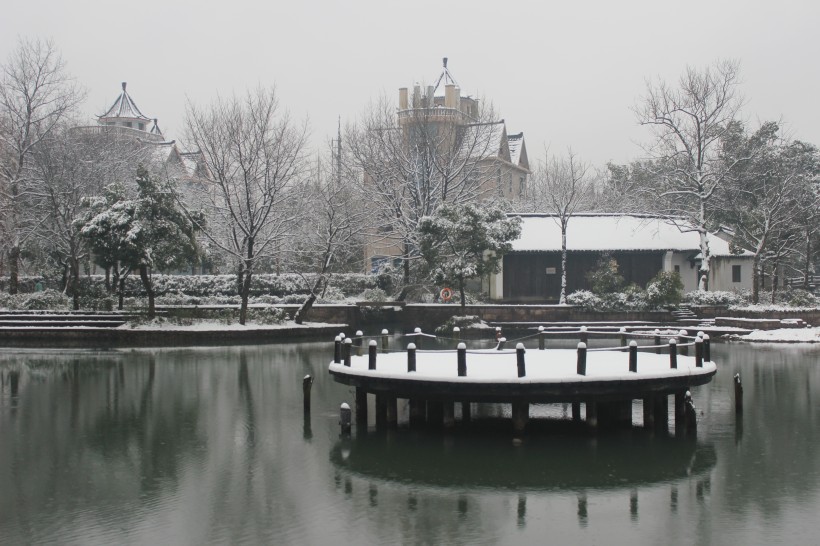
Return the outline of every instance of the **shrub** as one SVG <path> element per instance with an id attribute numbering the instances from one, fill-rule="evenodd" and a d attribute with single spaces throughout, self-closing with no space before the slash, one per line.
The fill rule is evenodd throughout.
<path id="1" fill-rule="evenodd" d="M 47 289 L 40 292 L 35 292 L 28 294 L 24 294 L 20 307 L 31 310 L 47 310 L 68 309 L 70 304 L 70 299 L 61 292 L 51 289 Z"/>
<path id="2" fill-rule="evenodd" d="M 818 298 L 814 296 L 811 292 L 798 288 L 791 288 L 789 287 L 780 293 L 780 301 L 794 307 L 814 307 L 818 306 Z"/>
<path id="3" fill-rule="evenodd" d="M 597 310 L 603 308 L 603 302 L 601 298 L 587 290 L 580 290 L 567 295 L 567 303 L 571 305 L 575 305 L 588 310 Z"/>
<path id="4" fill-rule="evenodd" d="M 366 289 L 359 295 L 358 299 L 363 301 L 376 302 L 388 301 L 389 299 L 388 295 L 383 289 L 379 288 L 373 288 L 371 289 Z"/>
<path id="5" fill-rule="evenodd" d="M 453 334 L 453 330 L 457 325 L 462 331 L 471 330 L 478 330 L 491 329 L 491 327 L 475 315 L 466 315 L 462 316 L 452 316 L 443 324 L 435 329 L 436 333 L 443 336 L 448 336 Z"/>
<path id="6" fill-rule="evenodd" d="M 661 271 L 647 284 L 646 295 L 649 305 L 656 307 L 668 305 L 678 305 L 681 301 L 683 290 L 683 285 L 679 273 L 675 272 L 667 272 Z"/>
<path id="7" fill-rule="evenodd" d="M 622 291 L 609 294 L 602 297 L 605 310 L 631 310 L 635 311 L 648 309 L 650 305 L 645 291 L 636 285 L 632 284 Z"/>
<path id="8" fill-rule="evenodd" d="M 284 309 L 272 307 L 264 307 L 262 308 L 251 308 L 249 311 L 249 316 L 250 320 L 256 323 L 265 325 L 280 324 L 284 323 L 288 319 L 288 315 Z"/>
<path id="9" fill-rule="evenodd" d="M 593 293 L 598 295 L 611 294 L 617 292 L 624 284 L 624 279 L 619 273 L 617 261 L 609 255 L 605 254 L 601 256 L 594 269 L 589 272 L 586 277 L 590 284 Z"/>
<path id="10" fill-rule="evenodd" d="M 684 302 L 694 305 L 705 305 L 709 306 L 716 305 L 740 305 L 746 303 L 745 298 L 740 294 L 736 292 L 722 291 L 702 291 L 698 290 L 687 293 L 683 298 Z"/>

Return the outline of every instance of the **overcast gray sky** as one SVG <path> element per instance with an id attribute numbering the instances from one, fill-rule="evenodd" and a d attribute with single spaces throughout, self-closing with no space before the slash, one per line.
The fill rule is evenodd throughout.
<path id="1" fill-rule="evenodd" d="M 570 147 L 590 163 L 625 162 L 641 155 L 636 142 L 649 138 L 646 130 L 637 126 L 630 108 L 643 90 L 648 76 L 675 80 L 687 64 L 702 67 L 721 57 L 741 60 L 744 113 L 750 122 L 781 118 L 792 136 L 820 145 L 819 1 L 653 0 L 533 2 L 476 0 L 463 2 L 369 0 L 361 1 L 190 1 L 14 0 L 4 5 L 0 19 L 0 58 L 6 59 L 18 36 L 52 38 L 60 49 L 71 73 L 88 89 L 87 115 L 102 113 L 117 97 L 123 80 L 143 114 L 158 118 L 165 135 L 180 138 L 186 99 L 202 105 L 217 97 L 261 84 L 276 85 L 281 103 L 296 117 L 309 117 L 312 139 L 317 146 L 334 136 L 338 115 L 344 123 L 353 120 L 382 93 L 397 101 L 397 88 L 436 79 L 444 55 L 463 92 L 489 98 L 507 122 L 508 132 L 524 131 L 531 162 L 548 145 L 553 153 Z"/>

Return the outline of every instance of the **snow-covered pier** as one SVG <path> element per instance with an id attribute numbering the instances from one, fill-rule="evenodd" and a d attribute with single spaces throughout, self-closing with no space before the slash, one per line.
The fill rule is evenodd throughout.
<path id="1" fill-rule="evenodd" d="M 513 349 L 467 350 L 463 342 L 454 350 L 420 350 L 411 342 L 406 351 L 379 352 L 377 340 L 370 340 L 367 349 L 361 348 L 362 337 L 342 339 L 340 335 L 335 342 L 334 360 L 328 369 L 336 381 L 356 388 L 356 419 L 358 423 L 367 423 L 367 393 L 376 395 L 376 424 L 389 426 L 397 424 L 397 399 L 409 399 L 410 422 L 426 422 L 450 427 L 455 425 L 455 403 L 461 403 L 461 420 L 470 420 L 471 403 L 511 403 L 514 429 L 522 433 L 529 417 L 529 405 L 541 403 L 571 403 L 573 419 L 581 422 L 581 404 L 585 410 L 586 424 L 591 427 L 632 423 L 632 400 L 643 400 L 644 427 L 667 429 L 668 420 L 668 395 L 674 395 L 675 429 L 680 432 L 694 425 L 694 411 L 686 393 L 691 387 L 708 383 L 716 372 L 716 365 L 711 361 L 708 335 L 694 337 L 689 341 L 671 336 L 667 343 L 638 346 L 634 339 L 626 346 L 590 349 L 583 341 L 574 349 L 526 349 L 521 342 Z M 687 348 L 693 348 L 694 356 L 683 354 Z"/>

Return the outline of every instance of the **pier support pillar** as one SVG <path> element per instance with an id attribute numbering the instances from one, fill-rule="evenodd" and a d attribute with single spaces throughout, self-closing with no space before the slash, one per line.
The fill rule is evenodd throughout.
<path id="1" fill-rule="evenodd" d="M 598 425 L 602 427 L 627 427 L 631 426 L 631 415 L 632 411 L 630 399 L 625 401 L 615 401 L 601 402 L 597 404 L 597 411 Z"/>
<path id="2" fill-rule="evenodd" d="M 387 423 L 387 395 L 383 394 L 376 394 L 376 405 L 375 409 L 376 417 L 376 425 L 377 429 L 383 429 Z"/>
<path id="3" fill-rule="evenodd" d="M 529 402 L 514 402 L 512 405 L 512 411 L 513 429 L 516 434 L 523 434 L 529 419 Z"/>
<path id="4" fill-rule="evenodd" d="M 442 424 L 445 429 L 450 429 L 454 428 L 455 424 L 454 402 L 449 400 L 442 403 Z"/>
<path id="5" fill-rule="evenodd" d="M 651 395 L 643 398 L 643 427 L 647 429 L 653 429 L 655 425 L 654 416 L 655 418 L 654 409 L 654 404 L 655 396 Z"/>
<path id="6" fill-rule="evenodd" d="M 356 421 L 357 425 L 362 425 L 367 426 L 368 416 L 367 391 L 360 387 L 356 387 L 355 399 Z"/>
<path id="7" fill-rule="evenodd" d="M 685 391 L 677 391 L 674 395 L 675 436 L 678 437 L 682 437 L 685 433 L 686 424 L 685 419 Z"/>
<path id="8" fill-rule="evenodd" d="M 443 405 L 441 401 L 435 400 L 427 400 L 427 423 L 435 427 L 441 427 L 443 423 Z"/>
<path id="9" fill-rule="evenodd" d="M 653 410 L 654 416 L 654 426 L 655 430 L 664 433 L 668 432 L 668 402 L 667 395 L 658 395 L 654 396 Z"/>
<path id="10" fill-rule="evenodd" d="M 461 407 L 462 423 L 469 423 L 471 420 L 471 402 L 461 402 Z"/>
<path id="11" fill-rule="evenodd" d="M 409 399 L 409 421 L 411 427 L 419 426 L 424 424 L 426 420 L 426 405 L 424 400 L 414 399 Z"/>
<path id="12" fill-rule="evenodd" d="M 398 422 L 398 418 L 397 397 L 390 395 L 385 395 L 386 403 L 386 423 L 389 428 L 397 428 Z"/>
<path id="13" fill-rule="evenodd" d="M 588 426 L 592 428 L 597 428 L 598 424 L 597 402 L 590 400 L 585 403 L 586 411 L 586 421 Z"/>
<path id="14" fill-rule="evenodd" d="M 571 406 L 572 418 L 573 422 L 581 422 L 581 411 L 580 402 L 572 402 Z"/>

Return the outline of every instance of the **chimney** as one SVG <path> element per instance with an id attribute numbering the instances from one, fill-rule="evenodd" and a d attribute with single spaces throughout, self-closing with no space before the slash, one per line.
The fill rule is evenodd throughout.
<path id="1" fill-rule="evenodd" d="M 431 85 L 427 86 L 426 106 L 429 107 L 433 107 L 434 105 L 434 97 L 435 87 Z"/>
<path id="2" fill-rule="evenodd" d="M 450 108 L 458 108 L 457 102 L 458 100 L 457 96 L 456 87 L 454 84 L 445 84 L 445 107 Z"/>
<path id="3" fill-rule="evenodd" d="M 399 89 L 399 110 L 408 110 L 408 89 L 405 87 Z"/>
<path id="4" fill-rule="evenodd" d="M 421 95 L 421 89 L 420 87 L 417 83 L 414 87 L 414 89 L 412 101 L 412 107 L 414 108 L 418 108 L 422 105 L 420 105 Z"/>

